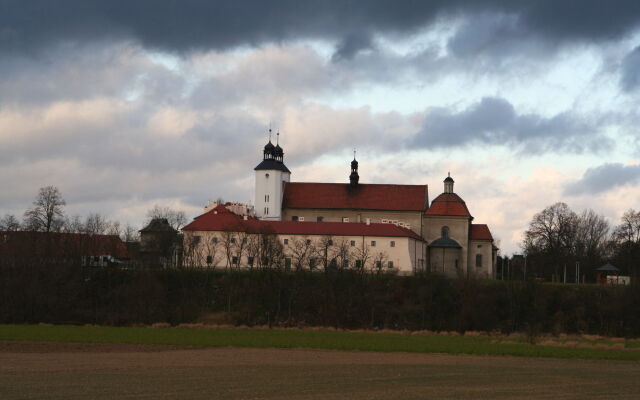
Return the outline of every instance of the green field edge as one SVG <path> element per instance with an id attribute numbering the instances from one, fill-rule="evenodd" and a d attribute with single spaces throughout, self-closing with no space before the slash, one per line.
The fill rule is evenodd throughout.
<path id="1" fill-rule="evenodd" d="M 166 328 L 51 325 L 0 325 L 0 341 L 11 341 L 86 343 L 139 344 L 168 345 L 199 347 L 221 347 L 276 348 L 293 349 L 297 348 L 339 350 L 386 352 L 437 353 L 491 356 L 541 357 L 546 358 L 573 358 L 597 360 L 621 360 L 640 361 L 640 351 L 630 350 L 545 346 L 514 342 L 510 343 L 496 342 L 495 338 L 394 333 L 359 332 L 323 330 L 267 329 L 200 328 L 188 328 L 174 327 Z"/>

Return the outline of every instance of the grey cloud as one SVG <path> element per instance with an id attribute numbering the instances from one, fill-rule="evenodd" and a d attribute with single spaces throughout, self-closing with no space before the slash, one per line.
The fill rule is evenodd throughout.
<path id="1" fill-rule="evenodd" d="M 640 165 L 632 165 L 626 166 L 620 163 L 607 163 L 596 167 L 587 169 L 582 178 L 567 185 L 564 192 L 568 195 L 595 194 L 605 192 L 611 189 L 622 186 L 640 183 Z"/>
<path id="2" fill-rule="evenodd" d="M 48 47 L 52 42 L 65 41 L 77 42 L 126 38 L 136 40 L 147 46 L 178 52 L 196 49 L 217 49 L 303 38 L 343 39 L 353 32 L 374 33 L 407 33 L 429 24 L 438 16 L 490 12 L 517 15 L 524 29 L 533 34 L 555 40 L 604 40 L 618 37 L 638 25 L 640 14 L 640 3 L 635 0 L 624 0 L 605 4 L 596 0 L 544 0 L 532 2 L 525 0 L 439 0 L 405 3 L 389 0 L 374 0 L 363 4 L 357 1 L 312 1 L 284 0 L 268 2 L 255 0 L 237 1 L 168 0 L 160 2 L 149 0 L 128 1 L 122 0 L 64 0 L 53 2 L 44 0 L 25 2 L 21 0 L 5 0 L 0 2 L 0 47 L 6 51 L 31 52 Z"/>
<path id="3" fill-rule="evenodd" d="M 626 91 L 632 91 L 640 86 L 640 45 L 626 55 L 622 62 L 620 86 Z"/>
<path id="4" fill-rule="evenodd" d="M 597 151 L 610 148 L 611 142 L 596 131 L 597 124 L 587 122 L 567 112 L 548 118 L 533 114 L 519 114 L 506 99 L 492 97 L 486 97 L 457 114 L 445 108 L 432 109 L 427 113 L 422 128 L 412 140 L 410 144 L 426 148 L 463 146 L 472 144 L 501 145 L 513 146 L 523 153 L 534 153 L 563 150 L 579 153 L 586 151 Z"/>
<path id="5" fill-rule="evenodd" d="M 348 60 L 353 58 L 358 53 L 364 50 L 371 49 L 372 47 L 372 39 L 370 34 L 357 33 L 348 35 L 342 40 L 332 57 L 332 61 L 337 62 L 343 60 Z"/>

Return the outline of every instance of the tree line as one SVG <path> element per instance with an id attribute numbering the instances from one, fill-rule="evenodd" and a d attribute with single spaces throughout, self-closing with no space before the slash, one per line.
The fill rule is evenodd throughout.
<path id="1" fill-rule="evenodd" d="M 75 233 L 117 235 L 125 242 L 133 242 L 139 240 L 138 228 L 128 224 L 123 225 L 118 221 L 112 220 L 99 213 L 90 213 L 83 218 L 77 215 L 71 216 L 67 215 L 65 211 L 66 202 L 58 188 L 54 186 L 47 186 L 39 189 L 38 193 L 31 206 L 25 210 L 21 220 L 13 214 L 6 214 L 0 218 L 0 231 L 25 231 L 55 233 Z M 175 210 L 169 207 L 156 205 L 146 213 L 146 222 L 156 218 L 166 218 L 174 229 L 178 229 L 187 223 L 187 218 L 184 211 Z"/>
<path id="2" fill-rule="evenodd" d="M 589 209 L 576 214 L 567 204 L 559 202 L 547 207 L 533 217 L 524 235 L 524 239 L 521 245 L 525 256 L 528 270 L 528 277 L 537 277 L 560 282 L 567 268 L 570 281 L 575 282 L 584 280 L 593 281 L 595 275 L 594 270 L 606 263 L 611 263 L 621 269 L 622 274 L 628 274 L 634 279 L 640 278 L 640 211 L 630 209 L 624 213 L 619 224 L 612 226 L 606 218 Z M 580 270 L 580 276 L 575 275 Z"/>
<path id="3" fill-rule="evenodd" d="M 0 266 L 0 323 L 96 324 L 122 326 L 138 324 L 168 323 L 174 325 L 185 323 L 200 323 L 279 327 L 331 327 L 339 329 L 374 329 L 447 331 L 522 332 L 533 340 L 542 333 L 584 333 L 613 336 L 640 337 L 640 292 L 636 286 L 542 284 L 536 281 L 486 281 L 466 278 L 450 279 L 434 274 L 400 275 L 363 273 L 352 269 L 330 269 L 320 274 L 305 270 L 296 272 L 279 269 L 230 270 L 193 268 L 159 269 L 82 268 L 69 264 L 29 264 L 18 266 Z"/>

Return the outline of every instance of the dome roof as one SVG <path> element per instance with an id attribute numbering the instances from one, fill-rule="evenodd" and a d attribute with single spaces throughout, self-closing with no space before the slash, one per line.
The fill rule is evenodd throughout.
<path id="1" fill-rule="evenodd" d="M 433 200 L 430 207 L 425 213 L 427 215 L 462 216 L 472 217 L 463 199 L 455 193 L 442 193 Z"/>
<path id="2" fill-rule="evenodd" d="M 269 142 L 265 145 L 264 150 L 265 151 L 273 151 L 275 150 L 275 146 L 271 143 L 271 140 L 269 140 Z"/>
<path id="3" fill-rule="evenodd" d="M 449 176 L 442 182 L 454 182 L 454 180 Z"/>
<path id="4" fill-rule="evenodd" d="M 283 149 L 277 144 L 274 148 L 274 154 L 278 156 L 282 156 L 283 154 Z"/>

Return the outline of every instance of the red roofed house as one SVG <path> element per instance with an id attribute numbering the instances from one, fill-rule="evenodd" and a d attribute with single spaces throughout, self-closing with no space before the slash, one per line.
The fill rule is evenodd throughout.
<path id="1" fill-rule="evenodd" d="M 45 263 L 49 264 L 62 263 L 76 263 L 81 266 L 102 267 L 126 264 L 131 258 L 126 246 L 117 235 L 95 235 L 76 233 L 64 233 L 24 231 L 0 231 L 0 264 L 7 265 L 17 265 L 27 263 Z"/>
<path id="2" fill-rule="evenodd" d="M 218 207 L 198 217 L 185 228 L 185 251 L 189 248 L 205 253 L 214 251 L 219 257 L 218 249 L 205 250 L 194 242 L 212 240 L 221 241 L 224 234 L 230 243 L 230 231 L 241 232 L 245 241 L 259 232 L 268 232 L 283 245 L 284 263 L 288 265 L 295 264 L 296 249 L 291 248 L 292 242 L 309 241 L 315 247 L 323 238 L 332 237 L 337 239 L 332 242 L 348 243 L 353 254 L 342 258 L 347 259 L 346 265 L 355 265 L 355 251 L 373 253 L 386 260 L 386 266 L 402 272 L 430 271 L 452 276 L 472 275 L 493 278 L 496 252 L 490 230 L 486 225 L 472 224 L 473 219 L 463 199 L 453 192 L 453 180 L 449 175 L 444 182 L 444 192 L 435 198 L 429 206 L 428 185 L 359 184 L 358 164 L 354 156 L 348 183 L 311 183 L 290 181 L 291 171 L 284 165 L 282 148 L 269 140 L 263 151 L 263 160 L 255 169 L 255 218 L 239 216 L 222 207 Z M 210 254 L 204 255 L 204 265 L 220 264 L 224 266 L 249 264 L 249 259 L 228 257 L 230 246 L 227 242 L 225 260 L 218 260 Z M 369 268 L 376 264 L 369 259 Z"/>

